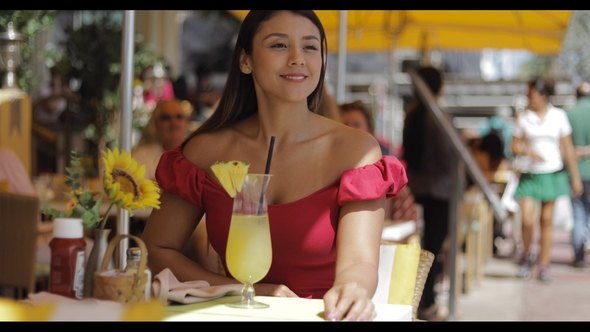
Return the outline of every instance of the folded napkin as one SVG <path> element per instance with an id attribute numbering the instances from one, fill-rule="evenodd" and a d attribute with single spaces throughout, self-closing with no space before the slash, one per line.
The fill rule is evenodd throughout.
<path id="1" fill-rule="evenodd" d="M 374 303 L 382 303 L 412 305 L 414 296 L 418 265 L 419 265 L 421 248 L 418 243 L 406 244 L 392 244 L 382 243 L 380 247 L 380 257 L 378 271 L 379 278 L 377 288 L 373 300 Z"/>
<path id="2" fill-rule="evenodd" d="M 197 280 L 193 281 L 181 282 L 176 278 L 170 269 L 166 268 L 154 277 L 152 285 L 153 296 L 163 303 L 168 304 L 175 302 L 185 304 L 189 304 L 207 301 L 229 295 L 240 295 L 243 285 L 239 284 L 232 284 L 212 286 L 207 282 L 203 280 Z"/>

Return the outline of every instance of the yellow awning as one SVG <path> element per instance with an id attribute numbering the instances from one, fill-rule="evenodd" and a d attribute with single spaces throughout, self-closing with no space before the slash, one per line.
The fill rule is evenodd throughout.
<path id="1" fill-rule="evenodd" d="M 348 10 L 347 51 L 355 52 L 389 51 L 394 48 L 456 50 L 480 50 L 485 48 L 529 50 L 534 53 L 551 55 L 559 53 L 572 14 L 572 10 Z M 326 30 L 329 52 L 337 52 L 338 48 L 339 22 L 340 10 L 319 10 L 316 11 Z M 232 14 L 241 19 L 247 14 L 248 10 L 229 10 Z"/>

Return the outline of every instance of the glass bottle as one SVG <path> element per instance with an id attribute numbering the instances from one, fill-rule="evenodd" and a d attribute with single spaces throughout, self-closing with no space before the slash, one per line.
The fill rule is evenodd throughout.
<path id="1" fill-rule="evenodd" d="M 130 275 L 136 275 L 138 271 L 141 258 L 141 249 L 138 247 L 132 247 L 127 249 L 127 261 L 126 266 L 123 273 Z M 148 301 L 151 297 L 151 292 L 152 274 L 150 268 L 146 265 L 144 272 L 147 280 L 145 287 L 145 300 Z"/>
<path id="2" fill-rule="evenodd" d="M 85 256 L 86 241 L 83 238 L 83 229 L 82 220 L 78 218 L 57 218 L 54 220 L 53 237 L 49 244 L 51 251 L 49 285 L 49 292 L 75 299 L 83 299 Z"/>

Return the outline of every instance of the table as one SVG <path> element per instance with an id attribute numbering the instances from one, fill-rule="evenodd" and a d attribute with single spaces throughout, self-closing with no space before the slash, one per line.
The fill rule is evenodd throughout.
<path id="1" fill-rule="evenodd" d="M 269 304 L 270 308 L 260 309 L 240 309 L 227 307 L 223 304 L 239 300 L 240 296 L 227 296 L 213 300 L 194 304 L 173 304 L 166 307 L 165 321 L 325 321 L 323 300 L 319 299 L 293 298 L 261 296 L 255 296 L 256 300 Z M 375 304 L 377 312 L 376 321 L 412 321 L 412 305 Z"/>

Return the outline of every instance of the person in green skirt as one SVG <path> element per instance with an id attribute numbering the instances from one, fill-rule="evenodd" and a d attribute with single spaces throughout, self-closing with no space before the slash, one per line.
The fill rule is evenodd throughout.
<path id="1" fill-rule="evenodd" d="M 549 284 L 552 280 L 549 268 L 553 228 L 554 203 L 557 197 L 567 195 L 580 196 L 583 191 L 583 187 L 577 166 L 571 137 L 572 129 L 565 111 L 552 105 L 548 100 L 553 94 L 554 85 L 552 80 L 540 77 L 536 77 L 528 82 L 528 92 L 529 106 L 517 116 L 513 133 L 512 148 L 513 154 L 522 156 L 526 161 L 520 170 L 521 174 L 514 198 L 520 201 L 522 220 L 522 239 L 524 252 L 520 264 L 518 276 L 524 278 L 530 278 L 533 265 L 539 264 L 538 279 Z M 539 260 L 536 254 L 530 251 L 535 221 L 535 205 L 540 201 L 541 213 L 540 219 L 541 226 Z M 571 187 L 568 177 L 568 169 L 572 178 Z"/>

